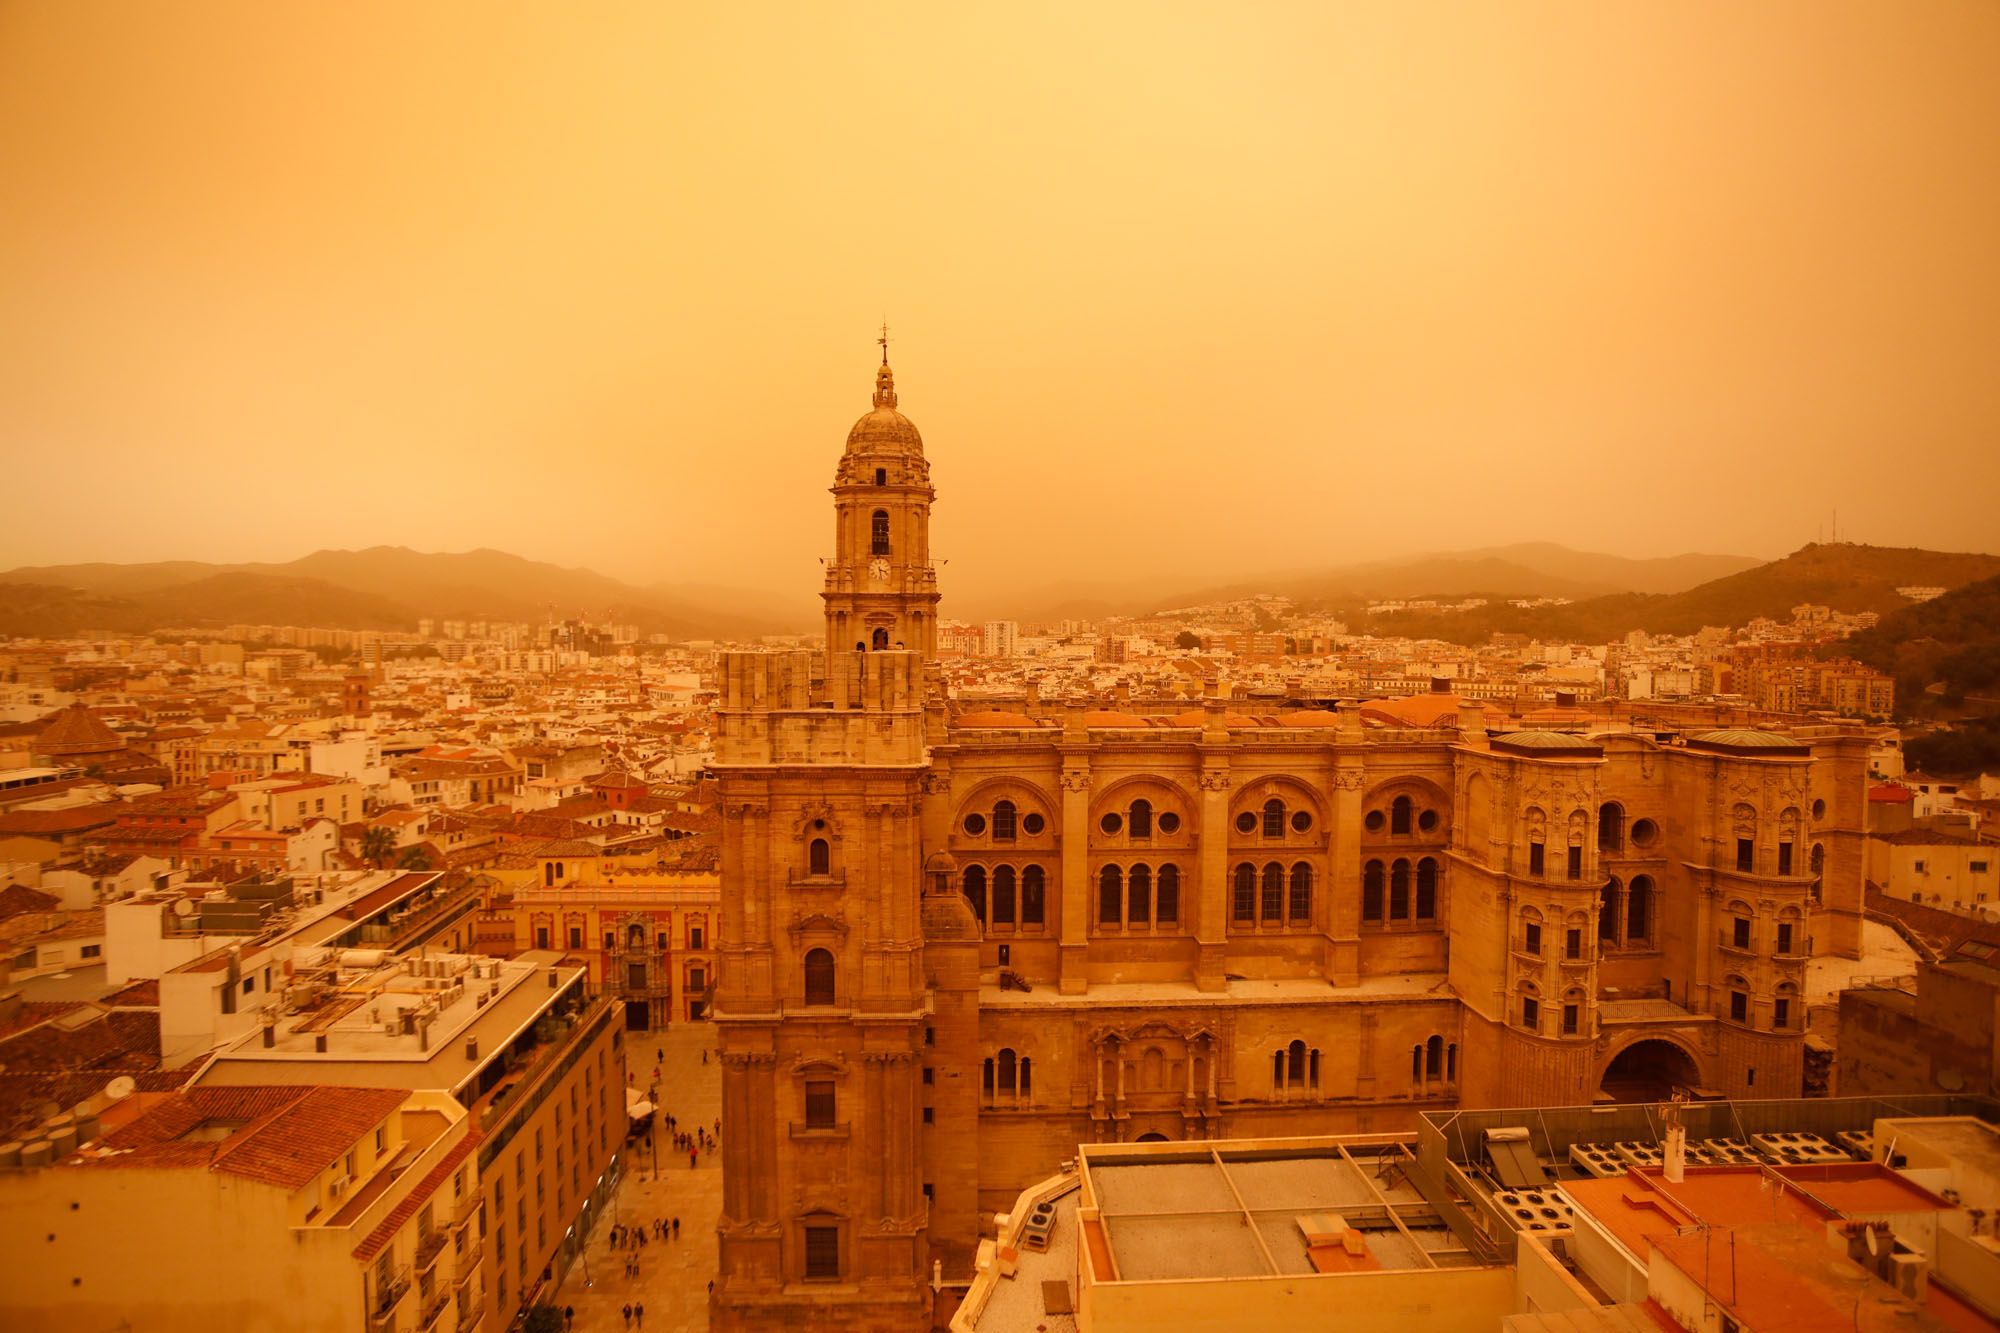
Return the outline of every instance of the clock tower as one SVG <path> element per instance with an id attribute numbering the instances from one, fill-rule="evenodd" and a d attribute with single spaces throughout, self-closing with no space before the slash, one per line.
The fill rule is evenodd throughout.
<path id="1" fill-rule="evenodd" d="M 928 544 L 929 514 L 935 497 L 920 435 L 912 422 L 899 412 L 885 329 L 871 409 L 852 426 L 831 490 L 836 502 L 835 556 L 828 562 L 823 596 L 826 613 L 826 649 L 830 669 L 834 653 L 908 650 L 925 663 L 936 659 L 936 608 L 940 597 Z"/>

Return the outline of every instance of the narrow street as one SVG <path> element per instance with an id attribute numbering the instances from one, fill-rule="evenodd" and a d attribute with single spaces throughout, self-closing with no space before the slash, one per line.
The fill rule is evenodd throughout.
<path id="1" fill-rule="evenodd" d="M 555 1306 L 574 1309 L 574 1333 L 609 1333 L 639 1327 L 670 1333 L 708 1329 L 708 1285 L 716 1270 L 716 1227 L 722 1194 L 719 1149 L 702 1152 L 692 1169 L 686 1151 L 675 1152 L 666 1117 L 673 1116 L 684 1133 L 703 1125 L 713 1135 L 720 1110 L 720 1067 L 711 1048 L 715 1030 L 705 1022 L 681 1022 L 662 1032 L 627 1032 L 625 1046 L 630 1083 L 643 1093 L 660 1067 L 660 1104 L 654 1115 L 658 1165 L 641 1145 L 627 1153 L 627 1170 L 608 1217 L 552 1299 Z M 645 1246 L 636 1250 L 612 1250 L 609 1232 L 613 1224 L 648 1228 Z M 680 1218 L 679 1239 L 654 1239 L 649 1229 L 655 1219 Z M 644 1306 L 644 1323 L 625 1321 L 624 1308 L 629 1304 Z M 638 1277 L 626 1277 L 627 1255 L 637 1257 Z"/>

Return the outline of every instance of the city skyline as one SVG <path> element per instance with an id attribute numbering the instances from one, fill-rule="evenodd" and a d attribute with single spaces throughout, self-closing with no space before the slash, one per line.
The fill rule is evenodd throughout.
<path id="1" fill-rule="evenodd" d="M 3 137 L 24 202 L 3 225 L 1 428 L 22 491 L 76 499 L 23 514 L 0 565 L 165 559 L 286 560 L 318 547 L 498 548 L 629 578 L 787 586 L 828 547 L 812 486 L 839 420 L 863 411 L 874 324 L 886 315 L 906 407 L 925 433 L 949 497 L 937 527 L 954 594 L 971 599 L 1097 564 L 1215 577 L 1541 538 L 1638 557 L 1698 550 L 1776 557 L 1840 522 L 1858 541 L 1952 549 L 1991 545 L 1980 499 L 2000 476 L 1989 442 L 2000 395 L 1976 372 L 1995 341 L 2000 275 L 1987 243 L 2000 209 L 1980 130 L 2000 107 L 1979 74 L 2000 33 L 1992 11 L 1948 6 L 1886 22 L 1863 11 L 1609 10 L 1530 28 L 1500 16 L 1414 17 L 1401 9 L 1025 12 L 1008 23 L 892 8 L 876 20 L 605 7 L 590 24 L 462 10 L 300 16 L 215 4 L 97 32 L 74 9 L 18 7 L 5 18 Z M 1883 481 L 1912 456 L 1953 480 L 1919 496 Z M 1698 500 L 1662 505 L 1648 477 L 1710 477 Z M 1419 516 L 1449 512 L 1449 541 Z"/>

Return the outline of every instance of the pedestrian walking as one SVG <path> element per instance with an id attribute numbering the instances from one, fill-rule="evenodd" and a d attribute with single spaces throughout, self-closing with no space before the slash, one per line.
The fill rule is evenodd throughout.
<path id="1" fill-rule="evenodd" d="M 702 1052 L 702 1062 L 705 1066 L 708 1062 L 708 1052 L 704 1049 Z"/>
<path id="2" fill-rule="evenodd" d="M 632 1325 L 632 1305 L 628 1302 L 622 1308 L 625 1325 L 629 1329 Z"/>
<path id="3" fill-rule="evenodd" d="M 676 1215 L 671 1222 L 671 1227 L 673 1235 L 677 1239 L 680 1228 L 680 1221 Z"/>
<path id="4" fill-rule="evenodd" d="M 695 1169 L 697 1165 L 697 1155 L 695 1151 L 691 1150 L 689 1154 L 690 1162 L 690 1170 Z"/>
<path id="5" fill-rule="evenodd" d="M 574 1308 L 571 1304 L 564 1307 L 564 1321 L 565 1333 L 569 1331 L 573 1325 L 574 1315 Z"/>
<path id="6" fill-rule="evenodd" d="M 641 1328 L 643 1327 L 644 1308 L 642 1303 L 635 1303 L 634 1309 L 635 1317 L 635 1326 Z"/>

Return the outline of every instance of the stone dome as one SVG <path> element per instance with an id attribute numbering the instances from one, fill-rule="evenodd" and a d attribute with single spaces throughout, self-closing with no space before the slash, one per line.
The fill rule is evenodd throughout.
<path id="1" fill-rule="evenodd" d="M 859 418 L 850 431 L 846 446 L 848 453 L 884 451 L 921 454 L 922 439 L 914 424 L 898 410 L 892 370 L 888 364 L 885 358 L 877 373 L 871 411 Z"/>
<path id="2" fill-rule="evenodd" d="M 893 408 L 877 408 L 859 418 L 851 429 L 845 447 L 851 452 L 891 451 L 900 452 L 922 452 L 922 440 L 918 430 L 908 418 Z"/>

